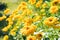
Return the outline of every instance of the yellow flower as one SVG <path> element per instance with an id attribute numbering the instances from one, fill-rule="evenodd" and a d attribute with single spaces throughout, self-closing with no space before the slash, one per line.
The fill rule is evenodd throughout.
<path id="1" fill-rule="evenodd" d="M 33 22 L 39 21 L 41 18 L 39 15 L 33 18 Z"/>
<path id="2" fill-rule="evenodd" d="M 17 14 L 19 15 L 14 16 L 14 20 L 15 19 L 21 18 L 21 15 Z"/>
<path id="3" fill-rule="evenodd" d="M 51 2 L 51 6 L 56 5 L 60 3 L 60 0 L 54 0 Z"/>
<path id="4" fill-rule="evenodd" d="M 33 21 L 31 18 L 25 18 L 24 23 L 25 21 L 25 25 L 31 25 Z"/>
<path id="5" fill-rule="evenodd" d="M 7 32 L 8 30 L 11 26 L 12 25 L 9 25 L 5 27 L 2 29 L 2 31 Z"/>
<path id="6" fill-rule="evenodd" d="M 15 36 L 16 34 L 16 32 L 18 28 L 16 26 L 10 31 L 10 35 Z"/>
<path id="7" fill-rule="evenodd" d="M 4 14 L 8 14 L 10 11 L 10 9 L 6 9 L 5 11 L 4 9 Z"/>
<path id="8" fill-rule="evenodd" d="M 23 6 L 27 6 L 27 3 L 23 1 L 24 2 L 21 2 L 22 7 Z"/>
<path id="9" fill-rule="evenodd" d="M 17 14 L 19 10 L 15 9 L 12 14 Z"/>
<path id="10" fill-rule="evenodd" d="M 11 26 L 10 24 L 7 25 L 9 26 L 5 26 L 9 29 Z"/>
<path id="11" fill-rule="evenodd" d="M 27 9 L 27 6 L 22 6 L 21 9 L 23 11 Z"/>
<path id="12" fill-rule="evenodd" d="M 8 19 L 11 19 L 11 21 L 13 17 L 16 16 L 14 13 L 8 17 L 10 18 Z"/>
<path id="13" fill-rule="evenodd" d="M 4 16 L 0 17 L 0 21 L 1 21 L 7 17 L 3 15 Z"/>
<path id="14" fill-rule="evenodd" d="M 29 3 L 33 4 L 32 5 L 36 3 L 36 0 L 29 0 Z"/>
<path id="15" fill-rule="evenodd" d="M 17 7 L 17 10 L 25 10 L 27 7 L 27 3 L 23 1 L 24 2 L 20 2 L 22 3 Z"/>
<path id="16" fill-rule="evenodd" d="M 36 26 L 32 25 L 33 26 L 25 26 L 19 31 L 24 35 L 28 35 L 34 33 L 35 29 L 36 31 Z"/>
<path id="17" fill-rule="evenodd" d="M 42 5 L 43 8 L 47 7 L 47 5 L 48 4 L 44 3 Z"/>
<path id="18" fill-rule="evenodd" d="M 41 12 L 45 12 L 45 9 L 41 9 Z"/>
<path id="19" fill-rule="evenodd" d="M 9 40 L 9 39 L 8 35 L 5 35 L 3 39 L 4 40 Z"/>
<path id="20" fill-rule="evenodd" d="M 28 16 L 29 15 L 34 11 L 28 9 L 26 11 Z"/>
<path id="21" fill-rule="evenodd" d="M 46 18 L 44 21 L 44 24 L 52 26 L 50 25 L 54 25 L 57 20 L 57 18 L 55 17 L 48 17 L 50 18 Z"/>
<path id="22" fill-rule="evenodd" d="M 8 21 L 8 24 L 11 25 L 13 24 L 13 22 L 11 18 L 7 18 L 6 21 Z"/>
<path id="23" fill-rule="evenodd" d="M 21 10 L 21 6 L 22 7 L 20 4 L 17 8 L 17 10 Z"/>
<path id="24" fill-rule="evenodd" d="M 10 31 L 10 35 L 15 36 L 16 34 L 16 32 L 12 31 Z"/>
<path id="25" fill-rule="evenodd" d="M 41 0 L 37 2 L 36 5 L 37 8 L 41 6 L 42 2 L 42 0 Z"/>
<path id="26" fill-rule="evenodd" d="M 49 10 L 51 14 L 52 13 L 56 13 L 58 10 L 58 6 L 51 6 Z"/>
<path id="27" fill-rule="evenodd" d="M 16 25 L 11 31 L 16 31 L 18 29 Z"/>
<path id="28" fill-rule="evenodd" d="M 2 31 L 7 32 L 8 31 L 8 27 L 4 27 L 2 30 Z"/>
<path id="29" fill-rule="evenodd" d="M 36 4 L 37 9 L 39 6 L 40 8 L 41 3 L 40 5 L 40 1 L 39 0 Z"/>
<path id="30" fill-rule="evenodd" d="M 12 25 L 13 23 L 13 21 L 9 21 L 9 25 Z"/>
<path id="31" fill-rule="evenodd" d="M 33 36 L 29 35 L 27 38 L 27 40 L 37 40 L 35 36 Z"/>

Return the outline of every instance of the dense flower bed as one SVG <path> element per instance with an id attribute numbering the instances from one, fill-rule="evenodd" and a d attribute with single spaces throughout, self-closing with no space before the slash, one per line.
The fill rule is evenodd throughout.
<path id="1" fill-rule="evenodd" d="M 20 0 L 22 1 L 18 0 L 16 3 L 16 1 L 11 3 L 12 2 L 6 2 L 3 0 L 4 2 L 5 3 L 0 3 L 0 36 L 3 37 L 3 40 L 41 40 L 43 38 L 45 40 L 56 40 L 53 38 L 59 38 L 60 36 L 60 0 Z"/>

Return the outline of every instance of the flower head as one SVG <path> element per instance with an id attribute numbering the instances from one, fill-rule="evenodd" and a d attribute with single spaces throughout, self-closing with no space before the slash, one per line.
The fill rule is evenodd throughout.
<path id="1" fill-rule="evenodd" d="M 4 40 L 8 40 L 9 39 L 8 35 L 5 35 L 3 39 Z"/>
<path id="2" fill-rule="evenodd" d="M 49 10 L 51 14 L 52 13 L 56 13 L 58 10 L 58 6 L 51 6 Z"/>
<path id="3" fill-rule="evenodd" d="M 44 21 L 44 24 L 49 25 L 54 25 L 57 20 L 57 18 L 55 17 L 49 17 L 50 18 L 46 18 Z"/>
<path id="4" fill-rule="evenodd" d="M 34 25 L 30 26 L 26 26 L 24 27 L 19 31 L 24 35 L 28 35 L 34 33 L 34 32 L 36 28 L 36 26 Z"/>

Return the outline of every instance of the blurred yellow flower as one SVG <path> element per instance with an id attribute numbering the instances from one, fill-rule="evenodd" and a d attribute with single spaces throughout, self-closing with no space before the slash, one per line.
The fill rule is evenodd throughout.
<path id="1" fill-rule="evenodd" d="M 27 38 L 27 40 L 37 40 L 35 36 L 33 36 L 29 35 Z"/>
<path id="2" fill-rule="evenodd" d="M 46 2 L 45 4 L 44 2 L 42 5 L 42 8 L 46 8 L 47 6 Z"/>
<path id="3" fill-rule="evenodd" d="M 36 26 L 32 25 L 33 26 L 25 26 L 19 31 L 24 35 L 28 35 L 34 33 L 35 29 L 36 31 Z"/>
<path id="4" fill-rule="evenodd" d="M 33 20 L 34 19 L 29 18 L 25 18 L 24 22 L 26 23 L 24 24 L 28 26 L 32 24 Z"/>
<path id="5" fill-rule="evenodd" d="M 51 14 L 52 13 L 56 13 L 58 10 L 58 6 L 51 6 L 49 10 Z"/>
<path id="6" fill-rule="evenodd" d="M 19 10 L 15 9 L 12 13 L 13 14 L 17 14 Z"/>
<path id="7" fill-rule="evenodd" d="M 5 27 L 1 30 L 5 32 L 9 30 L 7 29 L 9 28 Z"/>
<path id="8" fill-rule="evenodd" d="M 41 0 L 37 2 L 36 5 L 37 8 L 40 7 L 43 1 Z"/>
<path id="9" fill-rule="evenodd" d="M 56 17 L 48 17 L 50 18 L 46 18 L 44 21 L 44 25 L 45 24 L 49 26 L 50 24 L 50 26 L 56 24 L 54 23 L 58 20 L 57 19 Z"/>
<path id="10" fill-rule="evenodd" d="M 4 14 L 9 14 L 10 10 L 11 9 L 6 9 L 5 11 L 4 9 Z"/>
<path id="11" fill-rule="evenodd" d="M 22 6 L 21 9 L 23 11 L 27 9 L 27 6 Z"/>
<path id="12" fill-rule="evenodd" d="M 20 2 L 22 3 L 17 7 L 17 10 L 22 10 L 23 11 L 27 9 L 27 3 L 23 1 L 24 2 Z"/>
<path id="13" fill-rule="evenodd" d="M 16 34 L 16 32 L 12 31 L 10 31 L 10 35 L 15 36 Z"/>
<path id="14" fill-rule="evenodd" d="M 1 17 L 0 16 L 0 21 L 1 21 L 7 17 L 4 15 Z"/>
<path id="15" fill-rule="evenodd" d="M 36 15 L 33 19 L 33 22 L 39 21 L 41 18 L 39 15 L 37 17 Z"/>
<path id="16" fill-rule="evenodd" d="M 4 40 L 9 40 L 9 39 L 8 35 L 5 35 L 3 39 Z"/>
<path id="17" fill-rule="evenodd" d="M 36 0 L 29 0 L 28 2 L 32 4 L 32 5 L 36 3 Z"/>
<path id="18" fill-rule="evenodd" d="M 23 6 L 27 6 L 27 4 L 24 0 L 23 2 L 21 2 L 22 7 Z"/>

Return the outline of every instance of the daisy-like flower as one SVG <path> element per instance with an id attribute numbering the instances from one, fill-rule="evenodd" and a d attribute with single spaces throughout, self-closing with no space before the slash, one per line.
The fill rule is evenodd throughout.
<path id="1" fill-rule="evenodd" d="M 60 0 L 53 0 L 51 3 L 51 5 L 56 5 L 60 3 Z"/>
<path id="2" fill-rule="evenodd" d="M 8 35 L 5 35 L 3 39 L 4 40 L 9 40 L 9 39 Z"/>
<path id="3" fill-rule="evenodd" d="M 29 3 L 33 4 L 32 5 L 36 3 L 36 0 L 29 0 Z"/>
<path id="4" fill-rule="evenodd" d="M 50 24 L 50 26 L 56 24 L 54 23 L 58 20 L 57 19 L 56 17 L 48 17 L 50 18 L 46 18 L 44 21 L 44 24 L 49 26 Z"/>
<path id="5" fill-rule="evenodd" d="M 53 0 L 51 3 L 51 5 L 57 5 L 58 4 L 58 0 Z"/>
<path id="6" fill-rule="evenodd" d="M 24 35 L 26 35 L 33 34 L 36 29 L 36 26 L 34 25 L 30 26 L 26 26 L 24 27 L 19 31 Z"/>
<path id="7" fill-rule="evenodd" d="M 37 40 L 35 36 L 33 36 L 29 35 L 27 38 L 27 40 Z"/>
<path id="8" fill-rule="evenodd" d="M 51 6 L 49 10 L 51 14 L 52 13 L 56 13 L 58 10 L 58 6 Z"/>

